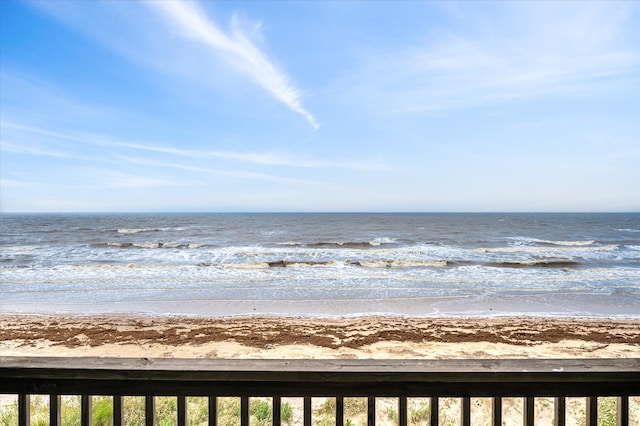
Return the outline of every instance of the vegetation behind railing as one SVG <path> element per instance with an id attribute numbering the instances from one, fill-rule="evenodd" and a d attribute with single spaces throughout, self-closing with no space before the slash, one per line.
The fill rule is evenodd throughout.
<path id="1" fill-rule="evenodd" d="M 302 424 L 322 426 L 352 424 L 355 417 L 370 425 L 380 424 L 379 409 L 384 397 L 393 397 L 395 402 L 386 404 L 389 423 L 402 426 L 414 423 L 435 425 L 448 423 L 447 410 L 438 405 L 449 404 L 450 398 L 458 398 L 460 425 L 470 425 L 473 411 L 471 402 L 490 403 L 490 424 L 502 426 L 507 397 L 522 397 L 522 418 L 525 425 L 533 425 L 542 402 L 552 407 L 554 424 L 565 425 L 567 396 L 585 397 L 584 416 L 588 425 L 607 425 L 615 412 L 615 425 L 629 425 L 631 397 L 640 395 L 640 359 L 544 360 L 222 360 L 83 358 L 8 358 L 0 358 L 0 394 L 18 394 L 18 424 L 26 425 L 37 417 L 37 403 L 31 405 L 29 395 L 49 395 L 49 423 L 62 424 L 62 395 L 80 395 L 79 420 L 66 419 L 65 424 L 99 424 L 101 418 L 109 418 L 113 424 L 179 424 L 240 425 L 269 424 L 279 425 L 291 421 L 295 411 L 283 397 L 302 397 Z M 359 416 L 351 412 L 350 397 L 364 397 Z M 328 397 L 321 407 L 312 408 L 312 397 Z M 429 402 L 417 408 L 409 408 L 414 399 L 420 397 Z M 189 396 L 207 396 L 197 406 Z M 141 395 L 143 399 L 125 398 L 121 395 Z M 109 398 L 95 398 L 90 395 L 114 395 Z M 139 408 L 130 408 L 135 400 Z"/>

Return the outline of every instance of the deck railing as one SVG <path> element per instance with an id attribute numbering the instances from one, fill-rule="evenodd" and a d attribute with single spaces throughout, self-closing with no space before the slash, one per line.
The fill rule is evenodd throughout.
<path id="1" fill-rule="evenodd" d="M 19 426 L 29 425 L 29 395 L 50 395 L 50 425 L 60 425 L 61 395 L 81 395 L 81 425 L 91 425 L 92 395 L 113 395 L 113 425 L 123 425 L 123 396 L 146 396 L 146 425 L 155 425 L 155 396 L 176 396 L 178 426 L 187 425 L 186 396 L 209 396 L 209 425 L 217 425 L 216 398 L 224 396 L 241 397 L 240 421 L 242 426 L 249 426 L 249 398 L 267 396 L 273 399 L 273 425 L 281 425 L 281 397 L 304 397 L 304 426 L 312 424 L 311 397 L 336 397 L 335 425 L 344 425 L 344 397 L 366 397 L 368 402 L 368 426 L 375 426 L 376 397 L 398 397 L 398 425 L 405 426 L 408 421 L 407 398 L 430 398 L 431 408 L 430 426 L 438 426 L 438 398 L 449 397 L 461 398 L 460 425 L 472 425 L 470 397 L 491 397 L 493 403 L 492 424 L 502 426 L 502 397 L 524 397 L 524 426 L 535 424 L 534 402 L 536 397 L 553 397 L 555 402 L 554 425 L 565 425 L 565 397 L 586 397 L 586 421 L 589 426 L 598 425 L 597 398 L 601 396 L 617 396 L 617 425 L 629 426 L 629 397 L 640 395 L 640 359 L 594 359 L 550 360 L 531 359 L 423 360 L 243 360 L 174 359 L 0 357 L 0 394 L 18 394 Z"/>

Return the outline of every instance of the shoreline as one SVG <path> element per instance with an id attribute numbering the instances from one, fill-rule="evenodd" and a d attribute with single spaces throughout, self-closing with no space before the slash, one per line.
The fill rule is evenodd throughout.
<path id="1" fill-rule="evenodd" d="M 232 314 L 176 313 L 161 313 L 150 311 L 112 311 L 81 312 L 65 311 L 58 312 L 52 311 L 5 311 L 0 309 L 0 321 L 9 318 L 54 318 L 77 319 L 165 319 L 205 321 L 224 321 L 260 319 L 272 320 L 331 321 L 346 321 L 364 319 L 399 319 L 423 321 L 431 320 L 436 321 L 512 320 L 551 321 L 571 322 L 575 321 L 612 322 L 636 322 L 640 328 L 640 314 L 594 314 L 572 315 L 561 313 L 505 313 L 497 312 L 493 313 L 425 314 L 413 314 L 378 312 L 371 312 L 340 314 L 263 313 L 253 312 Z"/>
<path id="2" fill-rule="evenodd" d="M 525 294 L 517 292 L 512 294 L 499 294 L 489 298 L 478 295 L 448 295 L 406 298 L 406 297 L 359 299 L 251 299 L 212 299 L 144 300 L 132 302 L 93 303 L 81 302 L 28 302 L 20 303 L 4 302 L 0 308 L 0 315 L 122 316 L 137 316 L 215 318 L 256 316 L 265 317 L 284 317 L 316 319 L 330 319 L 372 317 L 446 318 L 492 318 L 511 317 L 588 319 L 626 319 L 640 321 L 636 300 L 588 293 L 575 294 L 565 293 L 541 294 Z"/>
<path id="3" fill-rule="evenodd" d="M 332 318 L 260 315 L 228 316 L 224 317 L 135 315 L 0 314 L 0 356 L 78 356 L 212 358 L 400 358 L 440 359 L 451 358 L 594 358 L 640 357 L 640 319 L 543 317 L 441 317 L 367 316 Z"/>

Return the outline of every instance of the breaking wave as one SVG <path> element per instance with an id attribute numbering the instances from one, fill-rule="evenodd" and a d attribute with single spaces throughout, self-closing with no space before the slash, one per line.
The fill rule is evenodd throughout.
<path id="1" fill-rule="evenodd" d="M 117 233 L 124 234 L 136 234 L 146 232 L 159 232 L 160 230 L 161 229 L 151 228 L 122 228 L 124 229 L 119 229 L 118 228 Z"/>
<path id="2" fill-rule="evenodd" d="M 391 238 L 376 238 L 369 241 L 319 241 L 306 243 L 295 241 L 290 241 L 275 243 L 276 245 L 283 246 L 295 246 L 316 248 L 321 247 L 355 248 L 366 247 L 378 247 L 387 244 L 396 244 L 398 240 Z"/>
<path id="3" fill-rule="evenodd" d="M 484 265 L 494 267 L 519 268 L 535 268 L 539 267 L 548 268 L 567 268 L 579 266 L 580 262 L 568 260 L 527 260 L 523 261 L 513 261 L 491 262 Z"/>
<path id="4" fill-rule="evenodd" d="M 21 246 L 16 246 L 2 247 L 3 250 L 14 251 L 31 251 L 40 249 L 47 248 L 47 246 L 31 245 L 25 245 Z"/>
<path id="5" fill-rule="evenodd" d="M 349 264 L 354 266 L 371 267 L 380 267 L 384 268 L 401 267 L 444 267 L 448 266 L 448 260 L 421 261 L 399 260 L 369 260 L 367 261 L 361 261 L 349 262 Z"/>
<path id="6" fill-rule="evenodd" d="M 174 243 L 152 242 L 141 243 L 123 242 L 109 242 L 105 244 L 109 247 L 129 248 L 136 247 L 134 248 L 154 249 L 158 248 L 173 249 L 197 249 L 203 247 L 203 244 L 185 243 Z"/>
<path id="7" fill-rule="evenodd" d="M 370 247 L 376 247 L 382 245 L 383 243 L 379 241 L 375 241 L 352 242 L 344 242 L 340 241 L 332 242 L 318 242 L 307 244 L 305 246 L 312 247 L 343 247 L 347 248 Z"/>
<path id="8" fill-rule="evenodd" d="M 545 252 L 550 249 L 547 247 L 542 247 L 522 246 L 501 247 L 493 247 L 477 248 L 472 250 L 473 252 L 486 253 L 510 253 L 533 252 Z M 560 246 L 554 249 L 557 251 L 585 252 L 602 251 L 611 251 L 619 249 L 617 245 L 587 246 L 586 244 L 578 245 L 580 244 L 570 245 L 566 245 L 563 247 L 559 244 L 556 245 Z"/>
<path id="9" fill-rule="evenodd" d="M 426 261 L 379 260 L 352 260 L 340 261 L 336 260 L 316 261 L 282 260 L 276 261 L 254 262 L 221 263 L 211 262 L 201 262 L 196 266 L 207 267 L 240 268 L 242 269 L 265 268 L 307 267 L 338 266 L 347 266 L 371 268 L 389 268 L 412 267 L 445 267 L 449 264 L 446 260 Z"/>
<path id="10" fill-rule="evenodd" d="M 542 245 L 561 246 L 589 246 L 595 244 L 595 240 L 577 240 L 573 241 L 567 240 L 546 240 L 533 238 L 523 237 L 516 237 L 511 239 L 521 243 L 525 243 Z"/>

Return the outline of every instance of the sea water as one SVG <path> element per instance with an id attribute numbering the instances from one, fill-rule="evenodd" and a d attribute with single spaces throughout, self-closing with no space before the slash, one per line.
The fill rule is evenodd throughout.
<path id="1" fill-rule="evenodd" d="M 640 317 L 640 214 L 348 214 L 241 213 L 230 214 L 0 214 L 0 313 L 23 313 L 202 315 L 212 316 L 259 314 L 316 316 L 385 315 L 438 316 L 475 316 L 530 315 L 585 317 Z"/>

